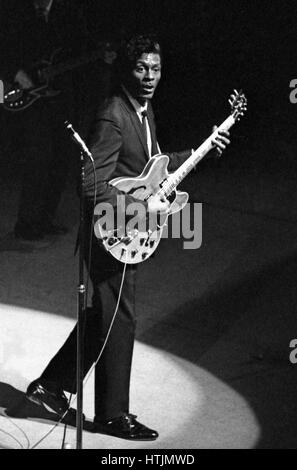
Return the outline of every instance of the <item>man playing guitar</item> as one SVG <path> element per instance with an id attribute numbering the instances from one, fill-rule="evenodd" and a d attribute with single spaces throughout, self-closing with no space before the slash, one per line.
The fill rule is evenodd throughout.
<path id="1" fill-rule="evenodd" d="M 122 196 L 127 205 L 136 201 L 151 213 L 166 212 L 170 206 L 168 201 L 157 196 L 150 198 L 147 202 L 135 199 L 132 194 L 126 194 L 108 183 L 113 178 L 124 176 L 138 176 L 151 157 L 159 152 L 151 100 L 161 77 L 162 62 L 160 45 L 155 39 L 149 36 L 138 35 L 131 38 L 123 47 L 118 59 L 118 66 L 120 74 L 120 83 L 113 95 L 102 105 L 98 111 L 90 146 L 94 159 L 98 186 L 94 189 L 93 167 L 90 162 L 86 163 L 86 173 L 85 192 L 87 200 L 86 217 L 86 236 L 90 236 L 90 229 L 92 222 L 94 195 L 97 194 L 96 203 L 105 202 L 118 209 L 118 196 Z M 136 420 L 137 416 L 129 412 L 129 392 L 131 365 L 136 324 L 135 297 L 136 265 L 127 265 L 125 272 L 122 264 L 105 251 L 94 237 L 93 242 L 90 272 L 94 292 L 92 308 L 87 309 L 85 331 L 84 376 L 95 361 L 95 412 L 93 432 L 102 433 L 130 440 L 155 440 L 159 433 Z M 64 392 L 76 393 L 75 373 L 76 369 L 76 327 L 59 351 L 49 363 L 39 378 L 31 383 L 27 390 L 27 398 L 35 403 L 49 407 L 61 417 L 68 411 L 68 402 Z M 170 170 L 174 170 L 191 155 L 191 149 L 183 152 L 169 154 Z M 214 139 L 213 144 L 221 154 L 229 142 L 229 132 L 222 130 Z M 120 289 L 123 271 L 125 275 L 116 317 L 114 315 Z M 99 355 L 108 331 L 110 334 L 103 353 Z M 86 249 L 85 258 L 87 263 L 90 254 Z"/>

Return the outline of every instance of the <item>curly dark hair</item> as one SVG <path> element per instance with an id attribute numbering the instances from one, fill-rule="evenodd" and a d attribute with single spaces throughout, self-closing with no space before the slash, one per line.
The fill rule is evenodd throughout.
<path id="1" fill-rule="evenodd" d="M 124 51 L 124 58 L 130 62 L 130 63 L 134 64 L 140 56 L 144 53 L 155 53 L 161 55 L 161 48 L 159 43 L 156 37 L 152 35 L 136 35 L 131 38 L 125 45 Z"/>
<path id="2" fill-rule="evenodd" d="M 136 62 L 143 53 L 152 53 L 159 54 L 162 60 L 161 48 L 157 37 L 153 34 L 138 34 L 133 36 L 129 39 L 122 42 L 119 52 L 116 65 L 119 73 L 121 75 L 131 71 L 135 65 Z"/>

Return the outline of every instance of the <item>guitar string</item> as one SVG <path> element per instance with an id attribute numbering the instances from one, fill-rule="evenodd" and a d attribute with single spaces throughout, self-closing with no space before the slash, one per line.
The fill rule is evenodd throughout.
<path id="1" fill-rule="evenodd" d="M 240 115 L 243 115 L 247 108 L 247 101 L 245 96 L 240 89 L 239 96 L 241 97 L 237 99 L 237 104 L 233 103 L 232 109 L 232 113 L 228 117 L 201 145 L 194 153 L 198 152 L 202 146 L 207 146 L 208 141 L 211 141 L 213 134 L 217 132 L 221 128 L 228 129 L 233 126 L 236 120 L 238 120 Z M 169 176 L 169 177 L 158 193 L 162 196 L 169 196 L 172 192 L 185 177 L 194 167 L 198 163 L 194 164 L 195 163 L 188 164 L 188 167 L 183 170 L 182 169 L 183 166 L 187 161 L 176 170 L 176 172 Z M 206 153 L 200 157 L 202 158 L 210 151 L 213 146 L 213 144 L 210 148 L 206 149 Z M 234 122 L 227 122 L 233 117 Z"/>

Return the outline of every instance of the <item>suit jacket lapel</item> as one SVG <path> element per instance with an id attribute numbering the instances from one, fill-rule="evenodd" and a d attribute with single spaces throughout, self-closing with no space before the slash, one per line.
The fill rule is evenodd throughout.
<path id="1" fill-rule="evenodd" d="M 143 132 L 140 121 L 135 110 L 132 105 L 125 93 L 121 93 L 122 98 L 125 106 L 127 110 L 132 123 L 141 142 L 146 155 L 149 160 L 149 155 L 147 145 Z"/>

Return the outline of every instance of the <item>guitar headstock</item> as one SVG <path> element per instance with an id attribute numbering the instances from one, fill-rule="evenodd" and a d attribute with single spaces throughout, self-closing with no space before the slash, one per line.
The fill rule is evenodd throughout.
<path id="1" fill-rule="evenodd" d="M 234 90 L 230 97 L 230 99 L 228 100 L 231 107 L 231 112 L 235 120 L 240 120 L 240 117 L 243 116 L 247 109 L 247 100 L 244 94 L 241 89 L 240 91 Z"/>

